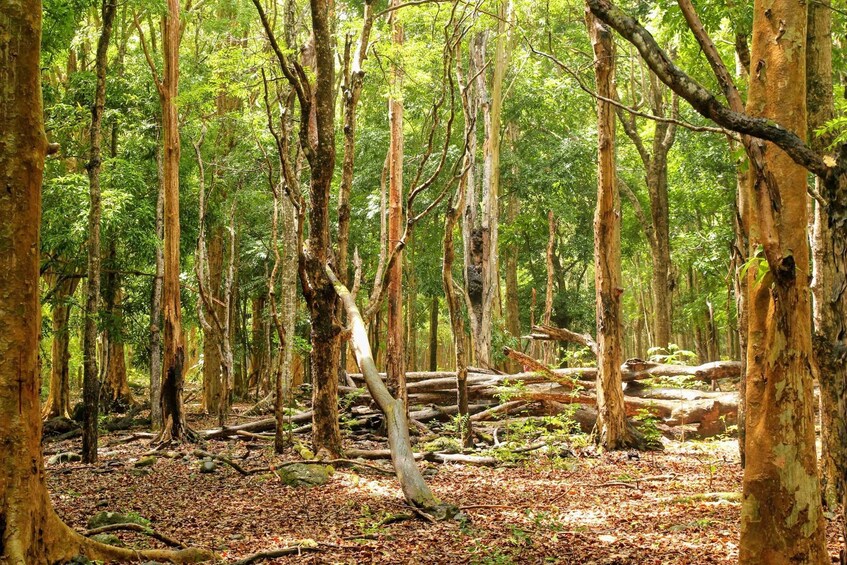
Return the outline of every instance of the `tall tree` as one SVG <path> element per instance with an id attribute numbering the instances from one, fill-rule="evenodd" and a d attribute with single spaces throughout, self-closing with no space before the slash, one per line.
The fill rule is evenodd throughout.
<path id="1" fill-rule="evenodd" d="M 0 192 L 0 266 L 0 330 L 4 336 L 0 343 L 0 440 L 0 455 L 0 562 L 15 565 L 65 562 L 79 555 L 106 561 L 170 560 L 179 563 L 200 561 L 214 557 L 210 553 L 191 549 L 176 552 L 159 550 L 133 550 L 105 545 L 84 537 L 64 524 L 54 512 L 47 492 L 41 445 L 38 346 L 41 312 L 39 296 L 39 228 L 41 216 L 41 183 L 48 146 L 44 130 L 41 85 L 40 51 L 42 6 L 38 0 L 0 0 L 0 53 L 7 55 L 0 58 L 0 131 L 4 132 L 4 142 L 0 147 L 0 178 L 6 188 Z"/>
<path id="2" fill-rule="evenodd" d="M 308 215 L 309 228 L 307 245 L 299 245 L 298 273 L 311 318 L 311 342 L 310 365 L 313 383 L 313 448 L 334 455 L 342 453 L 338 415 L 338 370 L 340 359 L 340 344 L 339 305 L 335 290 L 325 270 L 330 258 L 329 206 L 332 180 L 335 166 L 334 93 L 334 57 L 330 32 L 331 2 L 326 0 L 310 0 L 314 53 L 314 80 L 310 80 L 299 64 L 293 65 L 280 48 L 271 25 L 259 0 L 253 0 L 282 72 L 294 91 L 303 117 L 299 134 L 300 146 L 308 162 L 310 170 Z M 286 154 L 281 153 L 289 195 L 299 189 Z M 297 199 L 301 211 L 305 204 Z"/>
<path id="3" fill-rule="evenodd" d="M 619 194 L 616 179 L 615 134 L 615 113 L 611 104 L 599 99 L 597 104 L 598 126 L 598 144 L 597 201 L 594 219 L 594 254 L 595 272 L 598 368 L 597 375 L 597 440 L 604 448 L 612 450 L 630 446 L 634 441 L 627 427 L 622 385 L 621 366 L 623 354 L 621 307 L 622 283 L 621 279 L 620 238 L 621 223 Z M 594 66 L 596 86 L 599 95 L 608 99 L 614 97 L 615 51 L 611 30 L 586 9 L 586 22 L 594 52 Z"/>
<path id="4" fill-rule="evenodd" d="M 135 24 L 140 36 L 145 56 L 158 92 L 162 116 L 163 230 L 164 234 L 162 307 L 163 347 L 160 403 L 163 426 L 157 437 L 158 442 L 180 441 L 190 436 L 191 432 L 186 424 L 183 403 L 185 348 L 183 341 L 179 275 L 180 271 L 179 177 L 180 147 L 179 117 L 176 103 L 177 99 L 179 75 L 179 49 L 181 37 L 180 10 L 179 0 L 167 0 L 167 12 L 162 16 L 162 45 L 163 61 L 161 77 L 153 60 L 137 18 Z"/>
<path id="5" fill-rule="evenodd" d="M 744 563 L 828 563 L 815 454 L 811 364 L 810 311 L 808 287 L 806 227 L 807 207 L 805 167 L 828 180 L 827 188 L 843 185 L 843 169 L 837 163 L 834 167 L 805 145 L 806 125 L 805 97 L 807 4 L 796 0 L 781 0 L 774 3 L 755 2 L 751 56 L 757 67 L 751 74 L 746 114 L 722 106 L 713 95 L 672 63 L 648 32 L 607 0 L 587 0 L 593 12 L 633 43 L 655 74 L 698 111 L 723 126 L 741 132 L 751 164 L 747 194 L 750 204 L 750 244 L 762 246 L 758 261 L 767 261 L 764 278 L 748 269 L 749 307 L 746 388 L 746 465 L 744 470 L 740 558 Z M 703 30 L 692 27 L 728 99 L 738 97 L 728 72 Z M 773 144 L 745 137 L 750 134 L 779 144 L 781 151 Z"/>
<path id="6" fill-rule="evenodd" d="M 101 10 L 101 33 L 99 38 L 95 62 L 96 83 L 90 131 L 90 158 L 87 166 L 89 181 L 89 193 L 90 205 L 88 221 L 89 238 L 88 243 L 88 262 L 83 349 L 84 372 L 83 377 L 83 398 L 84 414 L 83 419 L 82 454 L 83 462 L 94 463 L 97 459 L 99 400 L 99 378 L 97 366 L 97 322 L 100 300 L 100 246 L 101 200 L 100 175 L 102 160 L 102 122 L 105 105 L 108 48 L 117 4 L 112 0 L 103 0 Z"/>
<path id="7" fill-rule="evenodd" d="M 842 512 L 847 513 L 844 496 L 847 473 L 847 370 L 843 362 L 839 363 L 831 350 L 832 338 L 842 335 L 844 322 L 838 308 L 832 308 L 833 304 L 843 303 L 844 264 L 836 259 L 844 256 L 844 248 L 836 246 L 839 242 L 834 238 L 826 205 L 817 199 L 814 203 L 814 217 L 812 237 L 813 267 L 813 314 L 814 328 L 813 345 L 819 372 L 818 377 L 821 387 L 821 429 L 823 446 L 821 451 L 822 487 L 825 503 L 833 509 L 841 505 Z M 834 136 L 828 132 L 817 134 L 834 116 L 832 65 L 832 8 L 828 1 L 809 4 L 808 16 L 806 65 L 808 124 L 808 134 L 811 147 L 819 152 L 826 152 L 834 141 Z M 816 191 L 820 194 L 826 191 L 823 179 L 816 177 L 815 182 Z M 847 548 L 842 548 L 842 559 L 847 558 Z"/>
<path id="8" fill-rule="evenodd" d="M 627 112 L 621 108 L 617 108 L 617 114 L 625 132 L 635 146 L 645 171 L 645 181 L 648 191 L 650 206 L 650 218 L 648 222 L 645 214 L 638 214 L 651 251 L 652 271 L 652 288 L 654 308 L 654 347 L 667 348 L 672 336 L 671 293 L 674 283 L 671 272 L 670 231 L 668 184 L 668 155 L 675 141 L 677 126 L 673 121 L 657 121 L 654 126 L 652 139 L 648 148 L 639 130 L 634 114 Z M 672 93 L 669 106 L 666 96 L 668 90 L 651 71 L 649 75 L 647 98 L 651 112 L 654 116 L 673 119 L 678 114 L 678 96 Z M 636 196 L 629 191 L 625 191 L 635 206 L 640 207 Z"/>
<path id="9" fill-rule="evenodd" d="M 403 106 L 402 94 L 403 84 L 403 71 L 401 65 L 395 62 L 391 74 L 391 95 L 388 102 L 388 110 L 390 137 L 389 158 L 388 241 L 391 248 L 402 239 L 404 230 L 403 214 L 403 161 L 404 157 Z M 403 400 L 404 405 L 408 405 L 405 377 L 405 348 L 403 326 L 403 263 L 401 250 L 389 268 L 387 296 L 388 304 L 386 351 L 386 368 L 388 389 L 394 397 Z M 392 35 L 392 44 L 395 49 L 402 49 L 404 38 L 403 25 L 398 21 L 399 12 L 395 9 L 389 17 Z M 396 8 L 399 4 L 399 0 L 392 0 L 391 7 Z"/>

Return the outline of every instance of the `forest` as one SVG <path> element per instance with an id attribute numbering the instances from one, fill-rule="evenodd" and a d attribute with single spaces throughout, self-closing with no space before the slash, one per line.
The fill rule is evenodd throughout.
<path id="1" fill-rule="evenodd" d="M 543 0 L 0 0 L 0 565 L 143 563 L 280 563 L 847 564 L 847 63 L 844 58 L 847 6 L 839 0 Z"/>

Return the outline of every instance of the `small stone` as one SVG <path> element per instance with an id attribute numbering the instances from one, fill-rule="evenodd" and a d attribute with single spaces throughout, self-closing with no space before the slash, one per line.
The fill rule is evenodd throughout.
<path id="1" fill-rule="evenodd" d="M 135 462 L 134 467 L 137 468 L 143 468 L 153 466 L 157 461 L 156 456 L 150 455 L 142 458 Z"/>
<path id="2" fill-rule="evenodd" d="M 133 523 L 145 526 L 149 526 L 149 520 L 134 513 L 127 514 L 116 512 L 103 511 L 99 512 L 89 519 L 87 525 L 87 529 L 94 529 L 108 525 Z"/>
<path id="3" fill-rule="evenodd" d="M 276 472 L 284 484 L 294 487 L 303 486 L 317 486 L 322 485 L 329 481 L 330 475 L 328 469 L 332 466 L 317 464 L 294 463 L 293 464 L 278 468 Z"/>
<path id="4" fill-rule="evenodd" d="M 165 458 L 174 459 L 180 457 L 181 453 L 174 451 L 168 451 L 164 453 Z"/>
<path id="5" fill-rule="evenodd" d="M 71 452 L 63 452 L 55 455 L 49 458 L 48 463 L 50 465 L 55 465 L 68 462 L 77 462 L 82 460 L 81 455 Z"/>
<path id="6" fill-rule="evenodd" d="M 210 460 L 203 460 L 200 465 L 200 473 L 213 473 L 216 471 L 217 467 L 214 461 Z"/>
<path id="7" fill-rule="evenodd" d="M 147 468 L 134 468 L 129 470 L 129 472 L 132 476 L 139 477 L 143 477 L 151 474 L 153 472 Z"/>

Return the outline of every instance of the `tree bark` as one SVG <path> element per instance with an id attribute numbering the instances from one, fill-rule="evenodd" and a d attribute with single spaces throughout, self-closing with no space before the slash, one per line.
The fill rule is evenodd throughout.
<path id="1" fill-rule="evenodd" d="M 596 381 L 598 418 L 597 423 L 597 440 L 605 449 L 614 450 L 634 445 L 634 438 L 627 426 L 620 367 L 622 359 L 621 286 L 620 239 L 620 200 L 616 180 L 615 137 L 615 114 L 612 105 L 598 100 L 598 186 L 596 210 L 594 220 L 594 240 L 598 368 Z M 611 31 L 586 9 L 586 22 L 594 51 L 594 66 L 596 85 L 599 94 L 607 98 L 613 97 L 615 51 Z"/>
<path id="2" fill-rule="evenodd" d="M 208 272 L 203 274 L 204 267 L 200 267 L 201 272 L 198 276 L 202 278 L 200 285 L 207 298 L 197 305 L 204 310 L 201 314 L 207 323 L 203 325 L 203 409 L 210 415 L 218 415 L 220 406 L 222 363 L 221 347 L 223 337 L 213 319 L 216 315 L 220 321 L 223 317 L 228 306 L 222 302 L 221 286 L 224 256 L 223 227 L 217 224 L 212 230 L 206 252 L 202 248 L 206 247 L 203 235 L 206 226 L 201 227 L 201 236 L 198 245 L 198 255 L 205 256 L 201 262 Z M 200 221 L 205 223 L 205 218 Z"/>
<path id="3" fill-rule="evenodd" d="M 156 231 L 155 268 L 151 300 L 150 330 L 151 334 L 150 389 L 151 424 L 152 430 L 162 430 L 163 424 L 161 398 L 162 386 L 162 302 L 164 267 L 163 242 L 164 234 L 164 179 L 162 151 L 161 147 L 157 147 L 156 155 L 158 176 L 158 184 L 155 227 Z"/>
<path id="4" fill-rule="evenodd" d="M 101 395 L 103 412 L 124 412 L 134 403 L 129 385 L 126 365 L 123 332 L 123 322 L 121 278 L 116 268 L 116 248 L 114 238 L 110 241 L 107 265 L 109 269 L 105 277 L 103 297 L 105 310 L 108 314 L 108 322 L 102 338 L 102 347 L 104 351 L 103 374 L 101 390 Z"/>
<path id="5" fill-rule="evenodd" d="M 756 269 L 748 269 L 749 302 L 746 403 L 747 437 L 743 492 L 740 557 L 744 563 L 828 563 L 816 463 L 811 364 L 810 315 L 808 272 L 806 171 L 769 143 L 762 148 L 767 160 L 764 174 L 771 176 L 771 184 L 766 188 L 764 179 L 754 173 L 749 176 L 748 193 L 751 205 L 751 247 L 762 243 L 770 270 L 763 280 L 758 283 Z M 751 75 L 747 112 L 776 121 L 803 138 L 806 134 L 805 83 L 806 3 L 796 0 L 780 0 L 773 4 L 755 2 L 751 57 L 759 69 Z M 772 185 L 779 189 L 776 194 L 767 189 Z M 778 30 L 770 22 L 780 22 Z"/>
<path id="6" fill-rule="evenodd" d="M 105 105 L 107 61 L 107 52 L 117 5 L 109 0 L 104 0 L 101 8 L 102 24 L 95 62 L 96 84 L 90 131 L 90 158 L 86 167 L 88 171 L 90 207 L 88 221 L 89 238 L 88 243 L 88 265 L 83 346 L 83 432 L 81 456 L 85 463 L 94 463 L 97 459 L 99 400 L 99 384 L 97 364 L 97 331 L 100 290 L 100 240 L 101 206 L 100 173 L 102 158 L 102 121 Z"/>
<path id="7" fill-rule="evenodd" d="M 822 448 L 820 462 L 823 499 L 827 507 L 834 511 L 841 501 L 843 516 L 847 516 L 847 506 L 843 505 L 847 470 L 847 426 L 844 410 L 847 405 L 847 369 L 843 363 L 834 362 L 832 349 L 827 345 L 838 342 L 843 326 L 839 306 L 844 300 L 842 288 L 847 270 L 842 247 L 836 248 L 843 240 L 836 241 L 825 206 L 815 201 L 812 240 L 813 266 L 813 292 L 814 351 L 819 370 Z M 810 4 L 808 8 L 806 71 L 808 122 L 808 134 L 812 148 L 822 152 L 827 150 L 834 140 L 832 134 L 817 135 L 816 131 L 823 127 L 833 118 L 834 110 L 832 72 L 832 23 L 830 2 Z M 818 176 L 815 187 L 819 193 L 825 192 L 824 182 Z M 847 548 L 842 548 L 842 562 L 847 556 Z M 842 534 L 847 533 L 842 522 Z"/>

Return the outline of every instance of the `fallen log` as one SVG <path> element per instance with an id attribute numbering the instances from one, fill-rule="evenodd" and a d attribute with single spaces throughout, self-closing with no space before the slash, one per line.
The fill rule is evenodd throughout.
<path id="1" fill-rule="evenodd" d="M 566 329 L 544 324 L 532 326 L 532 333 L 526 337 L 536 340 L 548 340 L 575 343 L 588 347 L 596 355 L 597 353 L 597 345 L 594 339 L 588 334 L 581 334 Z"/>

